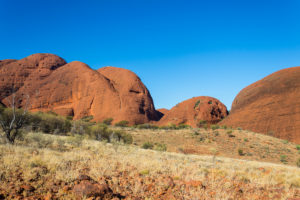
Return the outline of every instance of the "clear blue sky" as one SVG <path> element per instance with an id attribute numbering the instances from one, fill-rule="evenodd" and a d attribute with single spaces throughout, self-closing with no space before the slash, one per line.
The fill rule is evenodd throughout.
<path id="1" fill-rule="evenodd" d="M 0 0 L 0 60 L 10 58 L 20 59 L 35 53 L 54 53 L 64 58 L 68 62 L 78 60 L 86 63 L 96 69 L 107 65 L 127 68 L 138 74 L 150 91 L 154 100 L 156 108 L 171 108 L 179 102 L 195 96 L 212 96 L 221 100 L 230 109 L 232 101 L 241 89 L 271 73 L 287 67 L 300 66 L 300 0 L 292 0 L 179 0 L 89 0 L 81 1 L 53 0 L 49 1 L 35 0 Z"/>

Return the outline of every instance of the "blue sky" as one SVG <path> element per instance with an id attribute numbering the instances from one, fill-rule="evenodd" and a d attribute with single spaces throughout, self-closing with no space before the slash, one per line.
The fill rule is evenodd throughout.
<path id="1" fill-rule="evenodd" d="M 10 58 L 20 59 L 35 53 L 52 53 L 61 56 L 68 62 L 78 60 L 86 63 L 94 69 L 106 66 L 115 66 L 129 69 L 137 73 L 150 91 L 155 103 L 156 108 L 170 108 L 182 101 L 195 96 L 212 96 L 219 99 L 230 109 L 232 101 L 241 89 L 271 73 L 287 67 L 300 66 L 300 0 L 226 0 L 179 0 L 87 0 L 83 1 L 69 0 L 36 1 L 30 0 L 0 0 L 0 60 Z"/>

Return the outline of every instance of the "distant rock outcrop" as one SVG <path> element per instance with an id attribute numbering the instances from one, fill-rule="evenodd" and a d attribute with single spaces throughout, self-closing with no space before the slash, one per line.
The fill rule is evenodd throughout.
<path id="1" fill-rule="evenodd" d="M 181 124 L 185 124 L 190 125 L 196 128 L 200 120 L 207 121 L 205 122 L 209 124 L 213 124 L 218 122 L 227 116 L 228 112 L 226 106 L 218 100 L 211 97 L 202 96 L 198 97 L 195 97 L 180 103 L 167 112 L 157 124 L 160 125 L 177 124 L 175 125 Z"/>
<path id="2" fill-rule="evenodd" d="M 111 67 L 106 67 L 97 71 L 92 69 L 87 65 L 81 62 L 75 61 L 67 64 L 64 59 L 52 54 L 35 54 L 20 60 L 4 60 L 0 61 L 0 101 L 8 106 L 8 99 L 12 93 L 12 87 L 18 95 L 26 94 L 30 95 L 31 111 L 53 111 L 59 114 L 64 115 L 74 116 L 74 119 L 79 119 L 85 116 L 93 115 L 95 121 L 101 121 L 107 118 L 113 118 L 115 122 L 126 120 L 133 124 L 146 123 L 153 120 L 158 120 L 159 116 L 154 107 L 150 93 L 138 77 L 131 71 L 119 68 Z M 21 99 L 19 106 L 24 106 L 24 102 Z"/>
<path id="3" fill-rule="evenodd" d="M 235 127 L 240 127 L 244 129 L 266 134 L 295 142 L 300 143 L 300 67 L 296 67 L 292 68 L 288 68 L 274 73 L 252 84 L 241 91 L 234 100 L 230 114 L 221 124 L 224 124 Z"/>
<path id="4" fill-rule="evenodd" d="M 159 112 L 163 115 L 163 116 L 167 114 L 169 111 L 169 110 L 165 108 L 161 108 L 156 110 Z"/>

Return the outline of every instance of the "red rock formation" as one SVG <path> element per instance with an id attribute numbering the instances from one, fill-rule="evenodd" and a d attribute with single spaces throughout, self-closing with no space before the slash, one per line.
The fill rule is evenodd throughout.
<path id="1" fill-rule="evenodd" d="M 158 114 L 155 110 L 152 98 L 149 92 L 140 79 L 136 74 L 126 69 L 119 68 L 113 67 L 106 67 L 98 69 L 98 72 L 106 78 L 108 79 L 111 85 L 118 93 L 119 102 L 118 105 L 119 109 L 118 114 L 128 121 L 133 121 L 137 124 L 141 124 L 150 120 L 158 120 L 159 118 Z M 138 113 L 139 117 L 132 115 L 128 115 L 128 113 Z"/>
<path id="2" fill-rule="evenodd" d="M 160 108 L 162 109 L 157 109 L 158 112 L 162 113 L 162 115 L 166 115 L 169 111 L 169 110 L 165 108 Z"/>
<path id="3" fill-rule="evenodd" d="M 67 64 L 62 58 L 52 54 L 35 54 L 20 60 L 5 60 L 0 62 L 0 101 L 7 105 L 13 88 L 19 96 L 25 94 L 30 96 L 31 111 L 47 111 L 51 110 L 59 114 L 74 116 L 74 119 L 79 119 L 85 116 L 92 115 L 96 121 L 101 121 L 107 118 L 113 118 L 115 122 L 126 120 L 131 124 L 142 123 L 146 123 L 150 121 L 159 119 L 157 112 L 155 110 L 151 96 L 147 89 L 136 75 L 128 70 L 112 67 L 108 67 L 95 71 L 85 64 L 81 62 L 75 61 Z M 19 101 L 20 106 L 24 106 L 24 101 Z"/>
<path id="4" fill-rule="evenodd" d="M 218 122 L 227 116 L 227 110 L 226 106 L 216 99 L 211 97 L 201 96 L 199 97 L 195 97 L 180 103 L 167 112 L 157 124 L 160 125 L 176 124 L 177 125 L 182 123 L 185 124 L 193 126 L 191 127 L 196 127 L 200 120 L 205 120 L 209 124 L 213 124 Z"/>
<path id="5" fill-rule="evenodd" d="M 266 134 L 295 142 L 300 143 L 300 67 L 295 67 L 278 71 L 252 84 L 241 91 L 234 100 L 230 114 L 226 119 L 220 123 L 235 127 L 240 127 L 244 129 Z"/>

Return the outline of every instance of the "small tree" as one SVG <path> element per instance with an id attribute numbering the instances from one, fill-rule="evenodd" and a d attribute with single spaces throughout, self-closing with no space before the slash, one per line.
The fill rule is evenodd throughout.
<path id="1" fill-rule="evenodd" d="M 17 101 L 20 102 L 21 99 L 16 99 L 16 94 L 12 92 L 11 99 L 10 101 L 9 99 L 9 107 L 7 108 L 1 107 L 0 110 L 0 124 L 5 134 L 6 138 L 9 143 L 14 144 L 16 137 L 20 134 L 20 130 L 28 121 L 28 114 L 27 116 L 28 108 L 29 98 L 28 94 L 25 98 L 25 105 L 23 109 L 18 109 L 16 105 Z"/>

